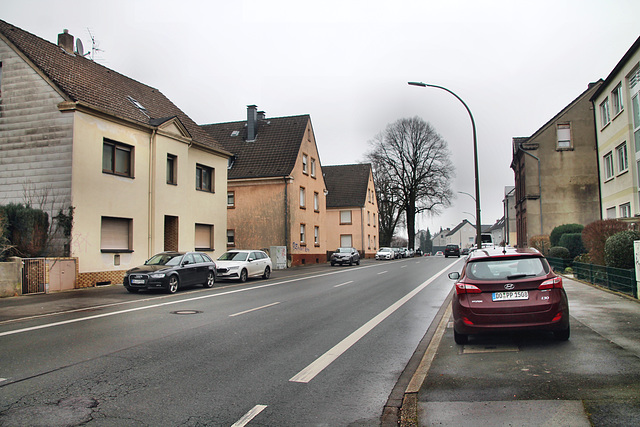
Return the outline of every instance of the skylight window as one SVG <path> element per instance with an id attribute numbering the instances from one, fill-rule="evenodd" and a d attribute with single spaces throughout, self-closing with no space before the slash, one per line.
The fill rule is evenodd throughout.
<path id="1" fill-rule="evenodd" d="M 233 132 L 232 130 L 231 137 L 235 137 L 239 136 L 239 132 L 238 130 L 234 130 Z"/>
<path id="2" fill-rule="evenodd" d="M 145 107 L 138 101 L 130 96 L 127 96 L 127 99 L 144 114 L 148 117 L 147 111 Z"/>

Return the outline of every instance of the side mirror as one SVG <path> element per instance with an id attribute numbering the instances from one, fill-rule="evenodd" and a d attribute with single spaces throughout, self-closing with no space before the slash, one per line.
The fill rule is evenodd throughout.
<path id="1" fill-rule="evenodd" d="M 458 272 L 451 272 L 453 273 L 449 273 L 448 276 L 451 280 L 458 280 L 460 277 L 460 273 Z"/>
<path id="2" fill-rule="evenodd" d="M 183 261 L 181 265 L 184 266 L 189 264 L 191 263 L 187 260 L 186 260 L 184 261 Z"/>
<path id="3" fill-rule="evenodd" d="M 255 260 L 252 258 L 248 258 L 248 262 L 251 262 Z"/>

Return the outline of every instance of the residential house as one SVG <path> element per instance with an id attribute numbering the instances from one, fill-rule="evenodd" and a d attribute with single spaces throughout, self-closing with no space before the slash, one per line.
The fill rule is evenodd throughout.
<path id="1" fill-rule="evenodd" d="M 323 171 L 328 193 L 326 199 L 327 221 L 327 247 L 330 252 L 339 247 L 354 247 L 360 252 L 362 257 L 370 258 L 375 257 L 379 242 L 378 223 L 378 208 L 371 164 L 353 164 L 349 165 L 324 166 Z"/>
<path id="2" fill-rule="evenodd" d="M 515 202 L 517 243 L 518 248 L 528 246 L 531 236 L 548 235 L 557 226 L 569 223 L 577 223 L 585 225 L 600 218 L 597 159 L 594 120 L 590 98 L 602 83 L 600 82 L 588 84 L 588 88 L 531 136 L 513 138 L 513 154 L 511 166 L 515 175 Z"/>
<path id="3" fill-rule="evenodd" d="M 638 38 L 591 97 L 596 118 L 596 127 L 598 154 L 598 163 L 600 167 L 601 213 L 603 218 L 632 218 L 640 216 L 640 55 L 640 38 Z"/>
<path id="4" fill-rule="evenodd" d="M 446 240 L 446 244 L 455 244 L 462 248 L 469 248 L 474 246 L 477 234 L 475 225 L 471 224 L 466 218 L 463 221 L 447 233 Z"/>
<path id="5" fill-rule="evenodd" d="M 52 203 L 42 206 L 52 218 L 60 211 L 73 207 L 73 225 L 70 237 L 62 240 L 68 255 L 77 258 L 78 281 L 75 287 L 85 287 L 103 283 L 120 283 L 127 269 L 141 264 L 155 253 L 165 250 L 203 250 L 214 256 L 226 249 L 226 188 L 228 152 L 157 89 L 138 82 L 90 60 L 74 51 L 74 37 L 66 31 L 60 34 L 57 45 L 0 20 L 0 203 L 23 203 L 25 192 L 36 198 L 46 198 Z"/>
<path id="6" fill-rule="evenodd" d="M 496 221 L 492 226 L 491 226 L 485 230 L 483 230 L 483 234 L 487 234 L 491 235 L 493 244 L 497 246 L 502 246 L 505 242 L 504 238 L 505 234 L 505 219 L 504 217 Z"/>
<path id="7" fill-rule="evenodd" d="M 515 244 L 517 242 L 516 223 L 515 196 L 515 186 L 506 186 L 504 191 L 505 195 L 503 200 L 504 214 L 504 230 L 503 235 L 505 238 L 505 245 L 509 246 Z"/>
<path id="8" fill-rule="evenodd" d="M 444 251 L 447 244 L 451 243 L 448 238 L 448 236 L 451 230 L 450 228 L 443 229 L 441 228 L 439 232 L 433 236 L 432 241 L 432 255 L 440 251 Z"/>
<path id="9" fill-rule="evenodd" d="M 288 266 L 326 262 L 326 189 L 311 120 L 309 115 L 269 118 L 253 104 L 247 107 L 247 121 L 202 125 L 203 129 L 233 155 L 228 166 L 227 211 L 227 247 L 234 248 L 271 250 L 276 247 L 286 248 Z"/>

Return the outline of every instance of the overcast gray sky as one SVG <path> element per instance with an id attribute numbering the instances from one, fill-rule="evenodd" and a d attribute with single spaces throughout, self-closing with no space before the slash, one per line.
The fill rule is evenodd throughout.
<path id="1" fill-rule="evenodd" d="M 83 41 L 87 53 L 92 47 L 89 30 L 97 42 L 96 62 L 160 90 L 199 124 L 246 120 L 246 105 L 255 104 L 270 117 L 310 114 L 323 166 L 362 162 L 370 140 L 390 123 L 404 117 L 419 116 L 431 123 L 448 143 L 456 170 L 452 190 L 474 193 L 471 121 L 462 104 L 445 91 L 408 86 L 407 81 L 423 81 L 446 87 L 458 94 L 471 109 L 476 123 L 479 148 L 482 224 L 492 224 L 501 217 L 504 187 L 514 183 L 511 161 L 511 137 L 531 135 L 587 88 L 588 83 L 606 77 L 639 35 L 640 2 L 636 0 L 542 0 L 530 1 L 500 0 L 328 0 L 316 1 L 294 0 L 193 1 L 138 0 L 76 1 L 2 0 L 1 19 L 55 43 L 64 28 Z M 437 217 L 424 216 L 417 224 L 434 232 L 457 225 L 464 217 L 474 223 L 475 203 L 470 197 L 458 193 L 452 207 Z"/>

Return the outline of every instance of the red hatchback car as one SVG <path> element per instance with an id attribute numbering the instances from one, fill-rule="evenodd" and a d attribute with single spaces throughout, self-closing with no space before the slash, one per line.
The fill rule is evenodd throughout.
<path id="1" fill-rule="evenodd" d="M 449 278 L 456 281 L 452 308 L 454 320 L 454 336 L 457 344 L 466 344 L 470 335 L 497 332 L 504 332 L 524 330 L 543 330 L 552 331 L 557 340 L 568 340 L 570 335 L 569 312 L 568 302 L 561 277 L 555 274 L 542 254 L 535 249 L 487 248 L 471 252 L 461 272 L 450 273 Z"/>

